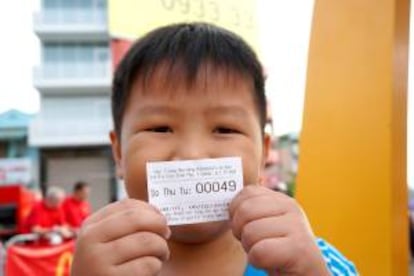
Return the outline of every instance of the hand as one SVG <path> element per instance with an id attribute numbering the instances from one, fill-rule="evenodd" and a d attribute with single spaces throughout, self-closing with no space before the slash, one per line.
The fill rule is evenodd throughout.
<path id="1" fill-rule="evenodd" d="M 46 235 L 49 231 L 49 229 L 41 227 L 42 226 L 34 226 L 31 231 L 33 233 L 37 234 L 42 237 Z"/>
<path id="2" fill-rule="evenodd" d="M 72 268 L 72 275 L 80 276 L 111 275 L 157 275 L 161 269 L 163 261 L 167 260 L 169 256 L 169 251 L 166 240 L 170 234 L 170 230 L 167 225 L 164 217 L 153 207 L 145 202 L 131 199 L 127 199 L 122 201 L 113 203 L 105 207 L 86 219 L 78 235 Z"/>
<path id="3" fill-rule="evenodd" d="M 235 237 L 239 239 L 247 254 L 249 262 L 256 267 L 267 270 L 269 275 L 330 275 L 317 245 L 310 226 L 305 215 L 295 200 L 281 193 L 273 191 L 267 188 L 255 185 L 251 185 L 244 188 L 234 199 L 229 207 L 232 229 Z"/>
<path id="4" fill-rule="evenodd" d="M 59 228 L 57 232 L 65 239 L 75 238 L 73 237 L 75 237 L 75 233 L 68 227 L 67 226 L 63 226 Z"/>

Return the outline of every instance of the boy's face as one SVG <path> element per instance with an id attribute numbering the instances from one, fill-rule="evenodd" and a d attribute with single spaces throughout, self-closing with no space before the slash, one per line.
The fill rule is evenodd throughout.
<path id="1" fill-rule="evenodd" d="M 187 88 L 185 81 L 178 78 L 167 76 L 160 70 L 156 70 L 152 77 L 148 80 L 145 87 L 139 79 L 132 87 L 131 92 L 123 117 L 123 122 L 121 130 L 121 138 L 112 132 L 111 137 L 118 176 L 124 178 L 129 197 L 147 201 L 146 162 L 153 161 L 188 160 L 194 159 L 228 157 L 238 156 L 242 158 L 243 168 L 244 185 L 257 184 L 267 152 L 268 140 L 263 138 L 257 109 L 254 101 L 251 82 L 235 74 L 229 74 L 219 70 L 206 70 L 198 76 L 195 85 Z M 174 80 L 174 84 L 168 83 L 168 80 Z"/>

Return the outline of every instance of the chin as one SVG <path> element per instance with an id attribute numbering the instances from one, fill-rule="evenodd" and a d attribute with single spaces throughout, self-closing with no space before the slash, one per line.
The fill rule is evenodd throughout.
<path id="1" fill-rule="evenodd" d="M 172 233 L 171 240 L 178 243 L 193 244 L 205 243 L 216 239 L 229 230 L 229 221 L 219 221 L 217 222 L 211 222 L 195 224 L 191 224 L 175 226 L 171 226 Z"/>

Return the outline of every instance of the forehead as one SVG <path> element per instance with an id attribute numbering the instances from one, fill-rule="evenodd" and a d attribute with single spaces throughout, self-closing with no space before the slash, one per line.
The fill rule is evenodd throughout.
<path id="1" fill-rule="evenodd" d="M 253 80 L 251 76 L 228 67 L 216 65 L 206 62 L 200 65 L 195 73 L 178 62 L 173 64 L 164 62 L 150 70 L 147 73 L 136 76 L 132 86 L 131 93 L 138 94 L 145 96 L 149 95 L 153 96 L 173 98 L 183 96 L 189 96 L 196 93 L 203 94 L 202 97 L 218 96 L 225 90 L 232 93 L 233 97 L 248 97 L 249 100 L 254 98 L 254 89 Z"/>

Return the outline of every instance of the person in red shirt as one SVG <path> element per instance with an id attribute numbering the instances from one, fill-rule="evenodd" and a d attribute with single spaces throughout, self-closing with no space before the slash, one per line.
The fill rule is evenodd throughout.
<path id="1" fill-rule="evenodd" d="M 74 184 L 73 190 L 73 194 L 65 199 L 63 205 L 63 209 L 68 223 L 71 228 L 76 231 L 78 229 L 79 229 L 83 221 L 90 213 L 90 206 L 88 200 L 90 192 L 90 188 L 88 184 L 84 182 L 80 181 Z"/>
<path id="2" fill-rule="evenodd" d="M 62 208 L 62 203 L 65 195 L 64 191 L 60 188 L 56 187 L 49 187 L 46 194 L 45 198 L 34 206 L 28 218 L 27 223 L 29 230 L 33 233 L 39 234 L 42 236 L 46 236 L 51 233 L 56 233 L 66 238 L 71 236 L 71 232 L 67 225 L 65 214 Z"/>

